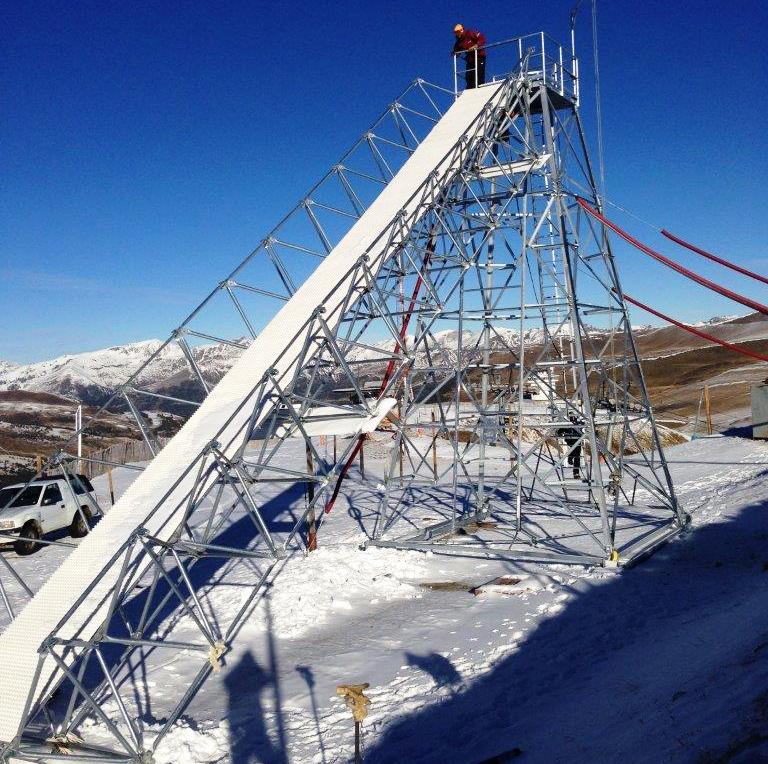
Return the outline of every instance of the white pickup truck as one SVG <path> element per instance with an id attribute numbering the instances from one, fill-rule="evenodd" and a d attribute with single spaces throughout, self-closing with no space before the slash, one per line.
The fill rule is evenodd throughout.
<path id="1" fill-rule="evenodd" d="M 84 475 L 70 476 L 71 489 L 63 475 L 52 475 L 37 479 L 25 488 L 22 483 L 0 489 L 0 533 L 17 535 L 18 539 L 14 543 L 14 549 L 19 556 L 33 553 L 41 546 L 37 541 L 44 535 L 67 527 L 72 537 L 82 537 L 88 533 L 94 507 L 98 506 L 92 484 Z M 0 538 L 0 544 L 7 540 Z M 24 489 L 18 497 L 19 489 Z"/>

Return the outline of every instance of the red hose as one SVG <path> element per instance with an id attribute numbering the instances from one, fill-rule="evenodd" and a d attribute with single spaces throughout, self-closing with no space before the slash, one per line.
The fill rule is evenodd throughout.
<path id="1" fill-rule="evenodd" d="M 612 230 L 626 241 L 654 259 L 664 264 L 692 280 L 732 300 L 763 314 L 768 316 L 768 306 L 762 304 L 738 294 L 699 275 L 643 244 L 638 240 L 606 218 L 597 210 L 580 197 L 576 197 L 576 201 L 586 212 Z"/>
<path id="2" fill-rule="evenodd" d="M 768 361 L 768 356 L 757 353 L 725 341 L 674 319 L 633 298 L 625 293 L 622 294 L 625 300 L 655 316 L 686 331 L 712 343 L 717 344 L 742 355 L 749 356 L 761 361 Z"/>
<path id="3" fill-rule="evenodd" d="M 662 235 L 687 249 L 744 275 L 762 282 L 768 285 L 768 278 L 744 268 L 718 256 L 697 247 L 676 236 L 665 229 L 661 229 Z"/>
<path id="4" fill-rule="evenodd" d="M 342 484 L 353 462 L 357 456 L 364 441 L 364 435 L 361 435 L 339 474 L 337 481 L 332 494 L 325 507 L 325 514 L 330 513 L 338 496 Z M 408 309 L 403 318 L 403 322 L 399 334 L 399 342 L 395 344 L 394 353 L 401 347 L 405 338 L 412 313 L 423 282 L 423 278 L 420 272 L 413 289 Z M 394 370 L 397 359 L 391 358 L 388 364 L 379 391 L 379 398 L 384 391 Z M 422 269 L 426 267 L 435 248 L 434 238 L 430 238 L 422 265 Z"/>

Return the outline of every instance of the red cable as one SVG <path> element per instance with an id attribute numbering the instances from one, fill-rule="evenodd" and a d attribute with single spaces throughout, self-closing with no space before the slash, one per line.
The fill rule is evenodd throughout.
<path id="1" fill-rule="evenodd" d="M 665 229 L 661 229 L 662 235 L 687 249 L 705 257 L 715 262 L 747 276 L 762 282 L 768 285 L 768 278 L 744 268 L 718 256 L 697 247 L 676 236 Z"/>
<path id="2" fill-rule="evenodd" d="M 325 514 L 330 513 L 338 496 L 342 484 L 352 464 L 359 452 L 364 441 L 364 435 L 361 435 L 340 473 L 332 494 L 325 507 Z M 420 271 L 415 283 L 408 309 L 404 317 L 399 336 L 399 342 L 395 344 L 393 352 L 397 352 L 398 348 L 402 346 L 416 301 L 423 282 L 423 277 Z M 397 359 L 392 358 L 389 362 L 382 381 L 379 392 L 379 398 L 384 391 L 394 370 Z M 430 239 L 422 265 L 422 269 L 426 267 L 435 247 L 434 239 Z"/>
<path id="3" fill-rule="evenodd" d="M 605 217 L 582 198 L 576 196 L 576 201 L 586 212 L 612 230 L 626 241 L 651 257 L 673 269 L 692 280 L 732 300 L 763 314 L 768 316 L 768 306 L 762 304 L 740 295 L 697 274 L 645 245 Z"/>
<path id="4" fill-rule="evenodd" d="M 625 293 L 622 294 L 625 300 L 657 317 L 686 331 L 708 341 L 722 346 L 737 353 L 755 358 L 762 361 L 768 361 L 768 356 L 757 353 L 727 342 L 674 319 L 633 298 Z"/>

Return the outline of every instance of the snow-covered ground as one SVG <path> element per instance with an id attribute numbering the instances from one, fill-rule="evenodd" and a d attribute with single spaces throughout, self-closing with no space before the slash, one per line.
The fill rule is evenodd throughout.
<path id="1" fill-rule="evenodd" d="M 694 518 L 690 530 L 633 569 L 524 565 L 358 547 L 371 520 L 341 501 L 321 530 L 319 552 L 286 560 L 219 671 L 212 676 L 159 748 L 157 762 L 311 762 L 315 764 L 350 761 L 353 741 L 352 717 L 334 691 L 339 683 L 370 682 L 371 711 L 362 728 L 366 762 L 470 762 L 523 760 L 533 762 L 768 761 L 768 443 L 721 437 L 697 440 L 668 450 L 680 502 Z M 163 712 L 199 667 L 182 653 L 167 653 L 145 668 L 143 681 L 151 688 L 152 706 L 141 710 L 144 725 L 161 725 Z M 67 550 L 49 549 L 17 563 L 42 579 Z M 131 473 L 116 473 L 118 494 L 128 484 Z"/>

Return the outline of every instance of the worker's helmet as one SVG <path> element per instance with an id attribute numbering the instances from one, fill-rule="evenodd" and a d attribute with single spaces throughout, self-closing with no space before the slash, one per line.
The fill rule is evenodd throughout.
<path id="1" fill-rule="evenodd" d="M 454 28 L 454 33 L 458 34 L 464 31 L 464 27 L 461 23 L 457 23 Z"/>

